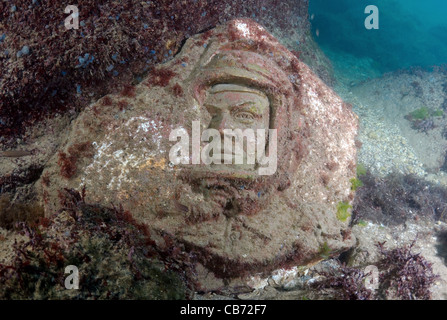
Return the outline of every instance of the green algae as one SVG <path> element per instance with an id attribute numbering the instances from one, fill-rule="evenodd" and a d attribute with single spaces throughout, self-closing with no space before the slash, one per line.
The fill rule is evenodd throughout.
<path id="1" fill-rule="evenodd" d="M 337 217 L 340 221 L 344 222 L 351 216 L 347 210 L 353 207 L 348 203 L 346 202 L 339 202 L 337 205 Z"/>

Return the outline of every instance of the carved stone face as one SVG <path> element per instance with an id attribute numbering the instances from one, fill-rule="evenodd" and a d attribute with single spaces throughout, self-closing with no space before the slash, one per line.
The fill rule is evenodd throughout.
<path id="1" fill-rule="evenodd" d="M 269 101 L 266 95 L 261 91 L 244 86 L 235 84 L 219 84 L 212 87 L 204 103 L 204 105 L 213 117 L 212 121 L 208 127 L 220 130 L 229 129 L 269 129 Z"/>
<path id="2" fill-rule="evenodd" d="M 256 170 L 256 163 L 249 164 L 247 160 L 247 153 L 251 152 L 252 157 L 256 159 L 256 152 L 254 148 L 248 148 L 248 143 L 256 143 L 250 136 L 240 142 L 240 136 L 234 136 L 230 133 L 238 129 L 243 131 L 248 130 L 254 134 L 260 129 L 266 131 L 264 145 L 267 145 L 270 114 L 270 103 L 267 96 L 261 91 L 244 86 L 235 84 L 217 84 L 210 89 L 203 104 L 210 114 L 211 120 L 207 129 L 214 129 L 219 131 L 221 137 L 222 165 L 211 165 L 208 170 L 223 170 L 229 166 L 234 172 Z M 235 143 L 243 144 L 243 163 L 236 163 L 235 152 L 236 152 Z M 231 159 L 231 164 L 224 164 L 225 155 L 231 155 L 226 159 Z M 232 141 L 231 145 L 225 144 L 225 140 Z"/>
<path id="3" fill-rule="evenodd" d="M 257 154 L 261 150 L 258 150 L 257 139 L 263 139 L 261 154 L 265 154 L 268 143 L 268 137 L 270 125 L 270 113 L 271 109 L 269 99 L 264 92 L 246 85 L 225 83 L 227 84 L 217 84 L 208 88 L 202 106 L 209 114 L 210 119 L 206 129 L 212 129 L 217 131 L 221 138 L 220 155 L 221 163 L 212 163 L 208 165 L 194 166 L 184 174 L 193 181 L 195 192 L 203 194 L 208 203 L 203 205 L 195 204 L 195 214 L 204 217 L 214 217 L 221 214 L 228 217 L 243 214 L 242 207 L 248 207 L 246 201 L 251 202 L 251 214 L 255 213 L 257 205 L 252 204 L 260 201 L 257 195 L 261 190 L 253 190 L 252 182 L 259 177 L 257 170 L 259 166 Z M 241 148 L 242 159 L 238 158 L 237 143 Z M 261 137 L 257 134 L 259 129 L 266 134 Z M 234 135 L 235 130 L 240 130 L 243 135 Z M 210 157 L 216 156 L 211 152 Z"/>
<path id="4" fill-rule="evenodd" d="M 334 252 L 342 251 L 356 241 L 346 231 L 348 223 L 337 219 L 337 204 L 352 200 L 351 180 L 355 175 L 357 118 L 334 92 L 313 75 L 310 69 L 257 24 L 249 20 L 236 20 L 211 31 L 204 47 L 202 34 L 188 40 L 181 52 L 170 62 L 136 86 L 134 98 L 111 94 L 112 106 L 100 101 L 83 111 L 76 121 L 66 143 L 43 174 L 50 183 L 42 181 L 43 199 L 48 213 L 61 209 L 58 192 L 64 188 L 80 189 L 85 185 L 87 189 L 87 202 L 107 206 L 121 204 L 140 222 L 147 224 L 161 247 L 168 236 L 205 267 L 221 278 L 239 277 L 243 274 L 272 270 L 279 266 L 301 264 L 320 259 L 320 247 L 326 244 Z M 173 145 L 169 134 L 180 127 L 194 141 L 194 122 L 201 122 L 200 132 L 213 128 L 221 138 L 227 129 L 277 130 L 277 169 L 274 175 L 259 175 L 256 167 L 264 167 L 259 163 L 248 163 L 250 150 L 244 146 L 244 164 L 219 164 L 192 164 L 192 153 L 186 157 L 191 163 L 176 165 L 169 161 L 169 152 Z M 60 152 L 69 153 L 75 146 L 91 142 L 95 152 L 94 158 L 77 158 L 77 174 L 68 180 L 61 175 Z M 272 133 L 265 132 L 265 151 L 270 151 Z M 169 85 L 163 86 L 153 78 L 163 76 Z M 232 153 L 224 144 L 218 154 Z M 120 110 L 124 100 L 129 108 Z M 172 249 L 168 240 L 167 251 Z"/>

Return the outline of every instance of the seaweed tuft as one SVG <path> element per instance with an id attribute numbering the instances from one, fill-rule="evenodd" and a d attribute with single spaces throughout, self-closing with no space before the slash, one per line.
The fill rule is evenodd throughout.
<path id="1" fill-rule="evenodd" d="M 85 188 L 80 192 L 70 189 L 64 189 L 60 193 L 63 209 L 49 217 L 45 223 L 34 225 L 21 223 L 21 233 L 27 240 L 14 244 L 15 256 L 9 265 L 0 265 L 0 299 L 174 299 L 186 299 L 190 293 L 186 283 L 187 267 L 178 259 L 183 258 L 181 249 L 176 256 L 167 251 L 163 252 L 158 251 L 148 229 L 134 220 L 129 212 L 125 211 L 121 206 L 109 208 L 86 203 L 85 198 Z M 65 290 L 65 267 L 75 265 L 79 271 L 79 290 Z"/>
<path id="2" fill-rule="evenodd" d="M 380 277 L 379 294 L 383 296 L 405 300 L 429 300 L 431 296 L 430 288 L 439 276 L 434 274 L 432 267 L 432 263 L 428 262 L 424 257 L 419 254 L 411 253 L 415 242 L 414 240 L 410 245 L 390 250 L 385 249 L 384 243 L 378 243 L 377 245 L 383 258 L 379 261 L 379 267 L 382 271 Z"/>

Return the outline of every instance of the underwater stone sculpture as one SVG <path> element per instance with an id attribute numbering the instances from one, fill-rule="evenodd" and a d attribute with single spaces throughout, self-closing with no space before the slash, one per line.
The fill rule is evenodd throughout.
<path id="1" fill-rule="evenodd" d="M 301 62 L 262 27 L 249 19 L 238 19 L 189 39 L 175 59 L 152 71 L 141 83 L 118 94 L 106 96 L 90 106 L 76 119 L 60 151 L 51 161 L 41 178 L 42 194 L 47 214 L 59 208 L 58 191 L 64 188 L 80 189 L 85 185 L 87 202 L 108 206 L 122 204 L 135 218 L 149 225 L 158 246 L 177 246 L 190 253 L 195 262 L 218 278 L 237 278 L 259 272 L 268 272 L 280 267 L 307 264 L 320 260 L 322 250 L 335 254 L 352 246 L 355 240 L 351 237 L 347 222 L 337 215 L 338 203 L 347 203 L 353 199 L 350 180 L 355 177 L 356 161 L 355 139 L 358 127 L 357 117 L 345 103 Z M 233 115 L 231 109 L 233 105 L 242 105 L 247 101 L 257 106 L 255 121 L 245 122 L 245 127 L 277 130 L 277 171 L 271 175 L 260 175 L 255 169 L 259 164 L 244 167 L 235 165 L 173 164 L 168 157 L 174 143 L 168 139 L 172 130 L 182 128 L 191 135 L 193 121 L 200 121 L 201 129 L 243 125 L 245 115 Z"/>

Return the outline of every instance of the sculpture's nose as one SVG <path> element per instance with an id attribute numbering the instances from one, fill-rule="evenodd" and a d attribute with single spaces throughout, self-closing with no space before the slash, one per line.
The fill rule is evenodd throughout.
<path id="1" fill-rule="evenodd" d="M 221 135 L 222 137 L 224 134 L 224 130 L 229 128 L 227 127 L 229 122 L 228 115 L 224 113 L 221 118 L 221 120 L 219 124 L 218 128 L 217 128 Z"/>
<path id="2" fill-rule="evenodd" d="M 227 112 L 223 112 L 213 118 L 209 127 L 215 129 L 219 131 L 222 137 L 224 136 L 224 130 L 227 129 L 234 129 L 233 126 L 233 122 L 231 121 L 231 117 Z"/>

